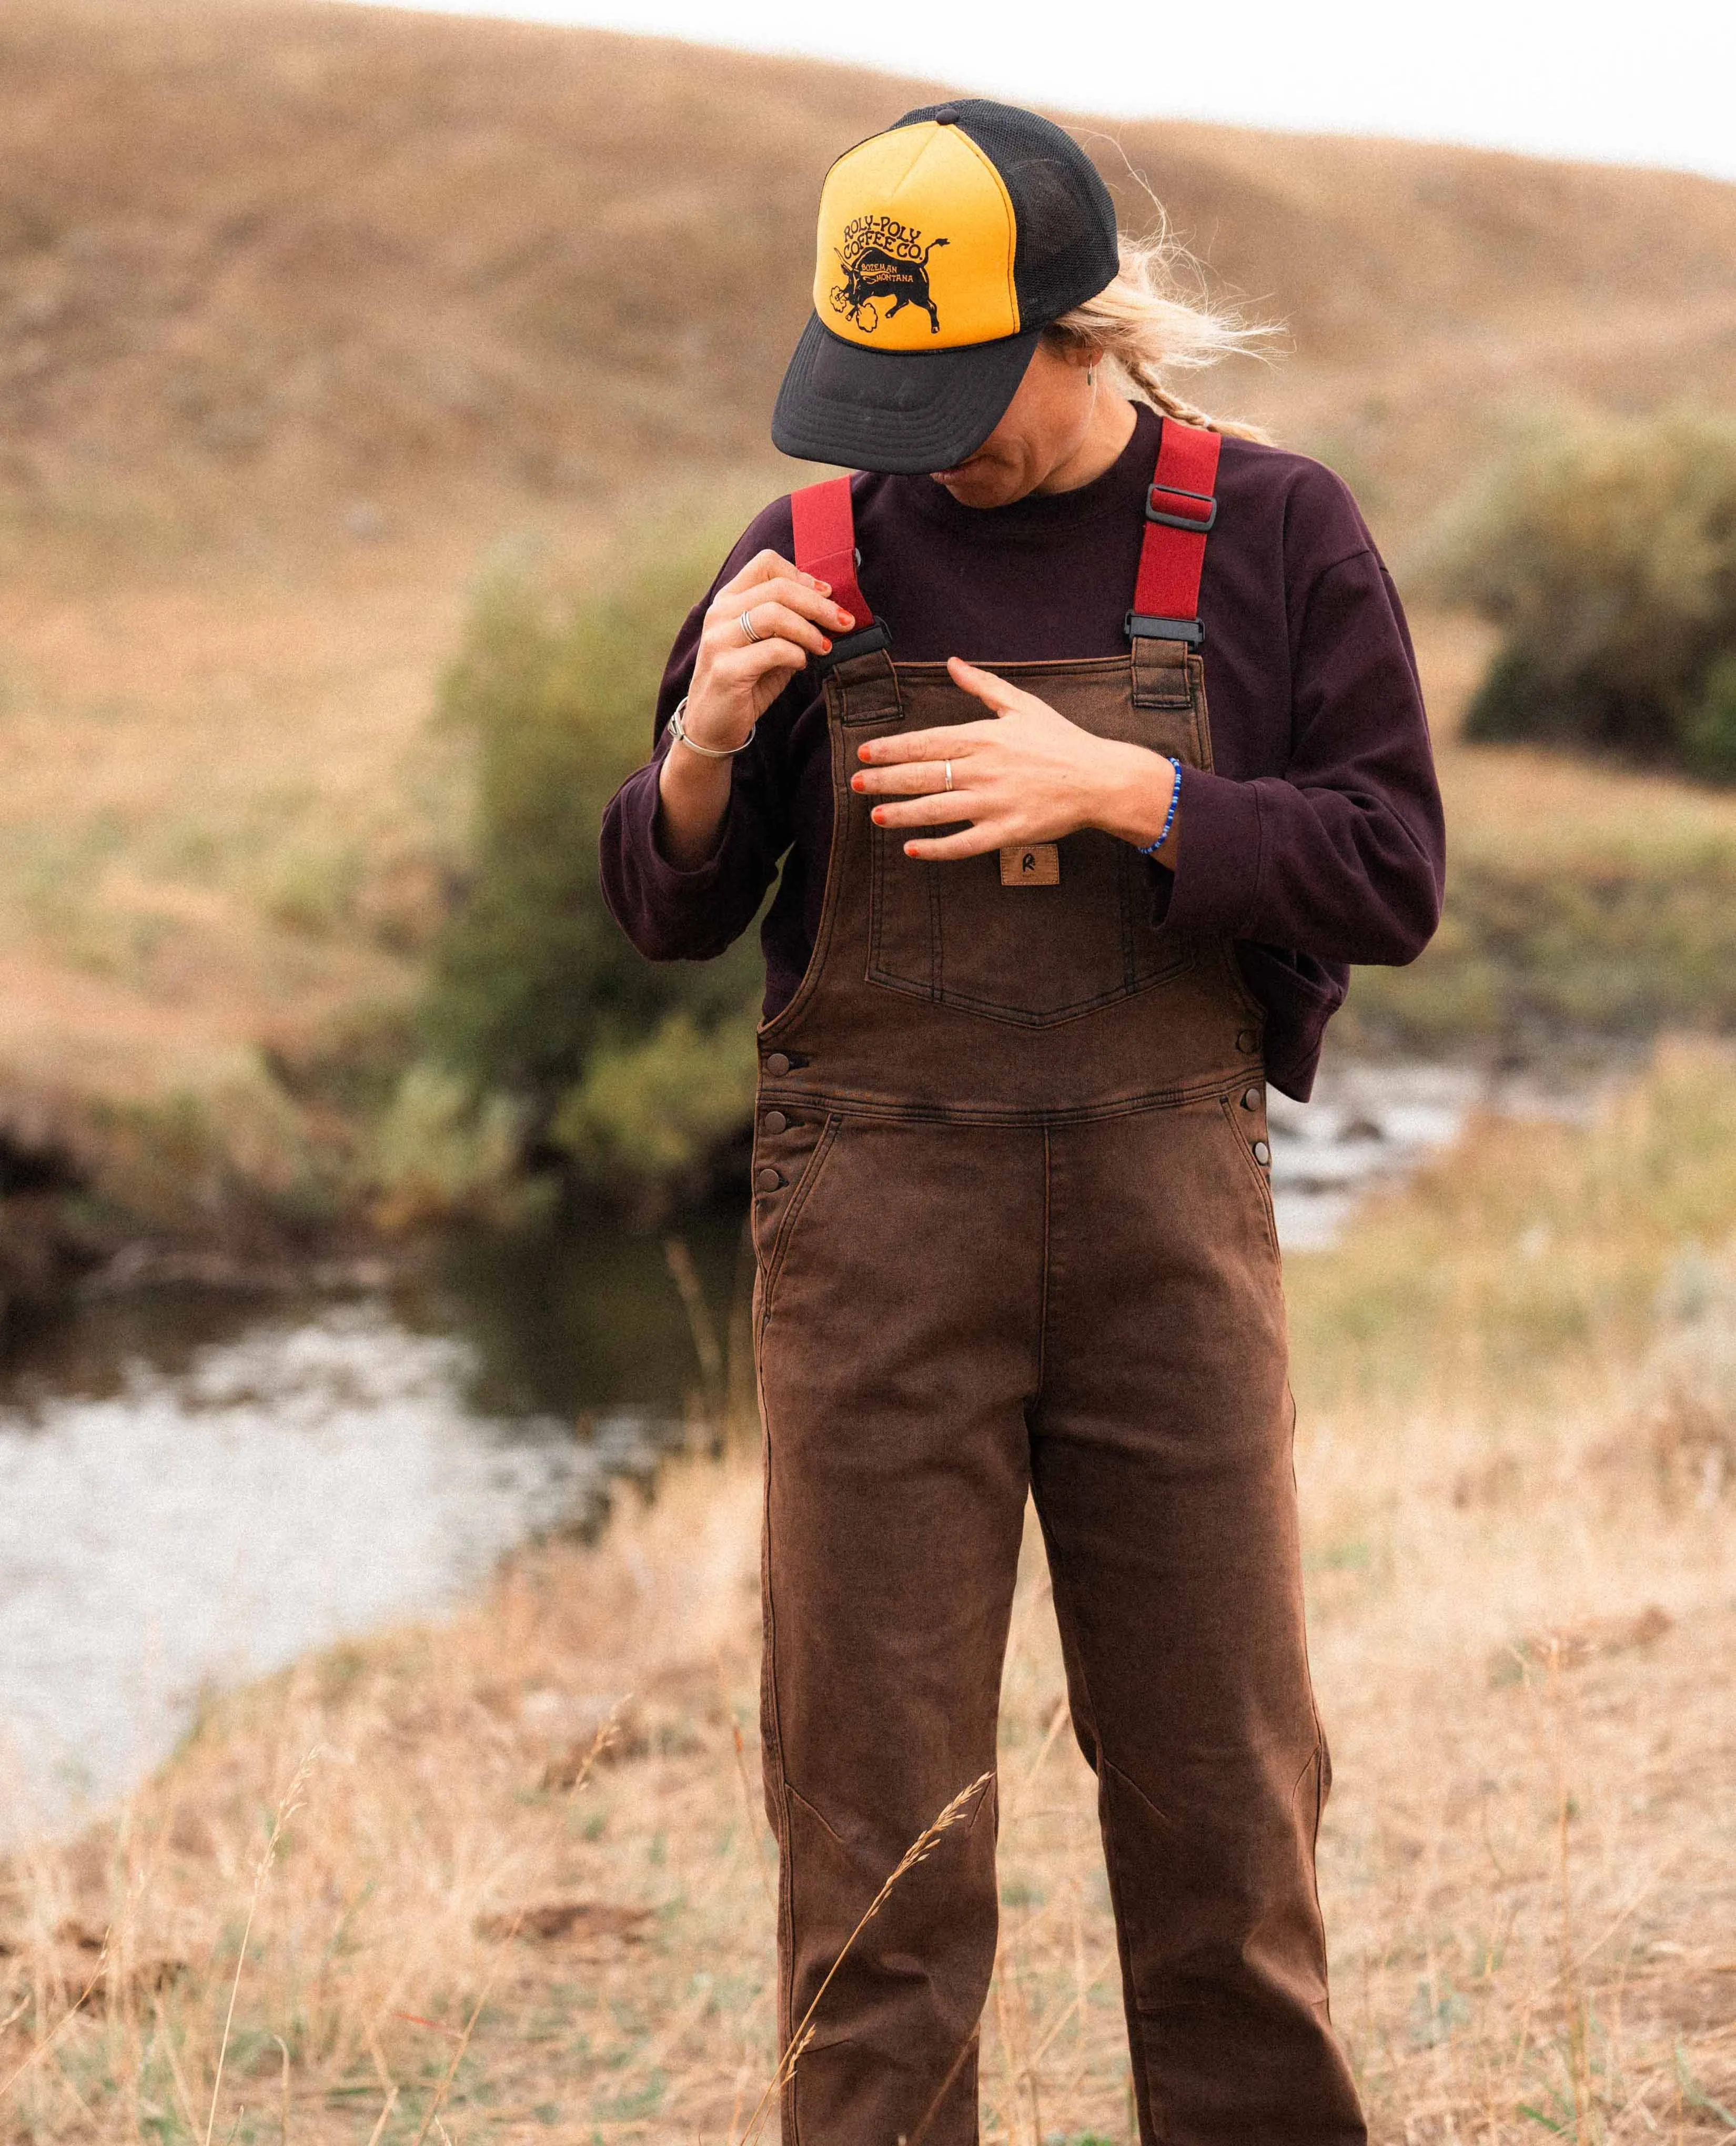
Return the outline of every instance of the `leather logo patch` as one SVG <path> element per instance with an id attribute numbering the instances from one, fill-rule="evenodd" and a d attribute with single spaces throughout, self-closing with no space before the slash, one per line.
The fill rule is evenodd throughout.
<path id="1" fill-rule="evenodd" d="M 1005 886 L 1055 886 L 1060 882 L 1059 846 L 1054 843 L 1043 843 L 1025 846 L 1010 846 L 1000 850 L 1000 882 Z"/>

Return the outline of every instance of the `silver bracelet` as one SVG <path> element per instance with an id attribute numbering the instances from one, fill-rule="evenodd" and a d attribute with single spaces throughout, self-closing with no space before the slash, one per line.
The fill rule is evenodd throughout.
<path id="1" fill-rule="evenodd" d="M 683 719 L 689 696 L 684 696 L 670 718 L 668 730 L 673 741 L 687 746 L 689 750 L 702 756 L 719 759 L 732 757 L 742 751 L 752 742 L 757 729 L 757 721 L 751 727 L 746 738 L 736 747 L 721 749 L 707 746 L 692 739 L 686 731 Z"/>

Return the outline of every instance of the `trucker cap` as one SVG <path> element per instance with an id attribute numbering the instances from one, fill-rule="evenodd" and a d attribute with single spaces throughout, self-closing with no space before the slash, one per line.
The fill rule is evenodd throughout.
<path id="1" fill-rule="evenodd" d="M 1043 327 L 1105 287 L 1119 270 L 1113 201 L 1089 157 L 1061 127 L 1031 112 L 982 98 L 920 107 L 841 157 L 830 168 L 821 196 L 814 311 L 783 380 L 771 425 L 776 446 L 796 457 L 900 474 L 943 470 L 965 461 L 989 437 L 1014 397 Z"/>

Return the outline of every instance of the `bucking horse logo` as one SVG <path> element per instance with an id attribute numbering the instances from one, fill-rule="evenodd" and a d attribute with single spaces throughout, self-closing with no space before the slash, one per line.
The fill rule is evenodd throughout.
<path id="1" fill-rule="evenodd" d="M 829 292 L 831 307 L 861 332 L 870 333 L 908 304 L 926 312 L 933 334 L 940 332 L 938 310 L 930 288 L 927 264 L 931 252 L 949 243 L 943 236 L 922 244 L 920 232 L 890 217 L 863 216 L 846 225 L 843 247 L 836 250 L 845 280 Z"/>

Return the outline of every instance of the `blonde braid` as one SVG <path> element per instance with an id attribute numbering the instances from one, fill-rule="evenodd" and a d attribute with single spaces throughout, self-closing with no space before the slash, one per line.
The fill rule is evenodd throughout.
<path id="1" fill-rule="evenodd" d="M 1190 306 L 1175 294 L 1177 272 L 1187 258 L 1164 232 L 1149 241 L 1120 240 L 1120 272 L 1104 290 L 1052 324 L 1045 333 L 1057 347 L 1090 347 L 1111 365 L 1126 393 L 1179 421 L 1227 435 L 1270 444 L 1270 436 L 1258 426 L 1209 415 L 1175 392 L 1162 378 L 1165 368 L 1200 368 L 1229 355 L 1255 351 L 1275 332 L 1266 327 L 1249 326 L 1204 307 Z"/>

